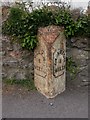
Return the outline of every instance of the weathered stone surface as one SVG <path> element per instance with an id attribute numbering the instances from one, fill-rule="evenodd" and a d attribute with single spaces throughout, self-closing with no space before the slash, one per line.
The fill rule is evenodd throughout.
<path id="1" fill-rule="evenodd" d="M 88 50 L 88 38 L 84 38 L 76 37 L 78 38 L 73 38 L 71 39 L 72 45 L 72 46 L 80 49 L 81 48 L 85 49 L 86 47 Z"/>
<path id="2" fill-rule="evenodd" d="M 25 50 L 23 50 L 18 42 L 14 42 L 14 44 L 10 39 L 10 38 L 6 36 L 2 36 L 2 78 L 5 79 L 14 79 L 18 80 L 27 79 L 33 79 L 33 74 L 31 73 L 34 73 L 33 60 L 33 52 Z"/>
<path id="3" fill-rule="evenodd" d="M 59 94 L 65 90 L 65 68 L 66 48 L 66 42 L 64 34 L 64 32 L 63 28 L 56 26 L 47 26 L 49 27 L 41 28 L 39 29 L 38 33 L 38 37 L 39 45 L 34 52 L 34 75 L 35 85 L 38 90 L 39 91 L 43 94 L 48 98 L 52 98 Z"/>
<path id="4" fill-rule="evenodd" d="M 78 38 L 73 38 L 71 39 L 72 45 L 73 47 L 71 48 L 67 48 L 67 55 L 68 57 L 72 57 L 76 64 L 78 68 L 78 75 L 77 73 L 74 80 L 71 80 L 70 74 L 68 72 L 67 75 L 67 82 L 68 84 L 72 83 L 71 86 L 73 85 L 73 87 L 77 86 L 81 87 L 79 86 L 88 86 L 90 84 L 88 79 L 89 77 L 89 72 L 88 70 L 90 62 L 89 53 L 90 55 L 89 51 L 90 53 L 89 48 L 89 38 L 84 38 L 76 37 Z"/>
<path id="5" fill-rule="evenodd" d="M 90 58 L 88 56 L 88 52 L 81 49 L 73 48 L 71 52 L 72 56 L 74 60 L 75 62 L 76 60 L 76 64 L 79 66 L 83 66 L 87 65 L 86 59 Z"/>

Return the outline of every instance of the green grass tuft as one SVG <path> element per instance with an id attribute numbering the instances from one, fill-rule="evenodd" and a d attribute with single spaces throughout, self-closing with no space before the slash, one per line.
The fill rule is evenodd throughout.
<path id="1" fill-rule="evenodd" d="M 19 85 L 20 85 L 27 88 L 29 90 L 36 90 L 36 88 L 34 84 L 34 80 L 25 79 L 21 80 L 9 79 L 5 80 L 4 81 L 3 79 L 4 83 L 11 85 L 16 85 L 14 84 Z"/>

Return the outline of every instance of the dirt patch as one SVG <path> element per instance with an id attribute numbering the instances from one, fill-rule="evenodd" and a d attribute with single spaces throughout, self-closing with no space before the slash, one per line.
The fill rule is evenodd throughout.
<path id="1" fill-rule="evenodd" d="M 2 94 L 5 95 L 11 95 L 15 94 L 24 95 L 31 91 L 32 90 L 30 90 L 27 88 L 20 85 L 17 85 L 13 84 L 15 85 L 11 85 L 4 83 L 3 82 L 2 89 Z"/>

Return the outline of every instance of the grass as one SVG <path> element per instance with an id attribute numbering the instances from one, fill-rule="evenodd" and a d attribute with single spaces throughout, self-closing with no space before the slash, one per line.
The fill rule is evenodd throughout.
<path id="1" fill-rule="evenodd" d="M 36 88 L 34 84 L 34 80 L 25 79 L 21 80 L 9 79 L 5 80 L 2 81 L 5 83 L 11 85 L 19 85 L 25 87 L 29 90 L 36 90 Z"/>

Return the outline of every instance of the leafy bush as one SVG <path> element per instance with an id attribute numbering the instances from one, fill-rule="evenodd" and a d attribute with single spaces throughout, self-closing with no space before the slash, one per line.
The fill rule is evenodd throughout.
<path id="1" fill-rule="evenodd" d="M 53 25 L 64 26 L 65 30 L 65 34 L 67 38 L 71 38 L 72 36 L 81 35 L 88 35 L 89 37 L 89 31 L 90 31 L 89 27 L 90 21 L 89 22 L 89 17 L 85 16 L 82 16 L 75 21 L 73 19 L 69 9 L 67 9 L 64 7 L 58 8 L 55 12 L 47 6 L 43 6 L 43 8 L 36 9 L 31 12 L 31 14 L 26 8 L 25 10 L 25 5 L 24 3 L 22 4 L 20 6 L 20 4 L 13 7 L 11 7 L 9 16 L 8 18 L 3 25 L 3 33 L 6 34 L 10 35 L 15 36 L 20 39 L 20 44 L 21 42 L 22 47 L 31 50 L 29 49 L 34 49 L 37 45 L 37 32 L 39 27 L 45 27 L 43 26 Z"/>
<path id="2" fill-rule="evenodd" d="M 36 40 L 35 30 L 36 28 L 32 26 L 32 27 L 28 25 L 30 25 L 29 18 L 30 17 L 27 13 L 27 12 L 22 9 L 18 7 L 14 7 L 12 8 L 11 8 L 9 16 L 7 20 L 3 25 L 3 29 L 2 29 L 4 34 L 11 35 L 12 37 L 16 36 L 15 37 L 19 38 L 20 42 L 22 46 L 23 47 L 30 50 L 30 49 L 34 49 L 35 46 L 36 48 L 37 38 Z M 33 28 L 33 32 L 32 30 Z"/>
<path id="3" fill-rule="evenodd" d="M 90 37 L 90 31 L 89 33 L 90 29 L 90 21 L 89 16 L 84 16 L 80 17 L 76 22 L 76 26 L 75 24 L 76 28 L 75 26 L 76 32 L 76 36 L 82 36 L 80 35 Z"/>

